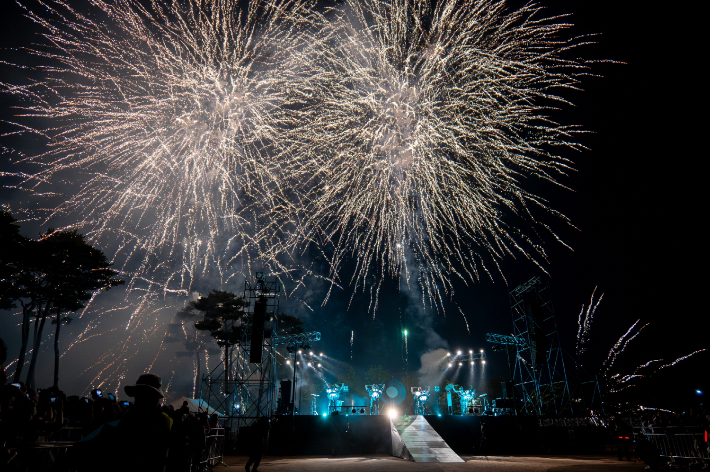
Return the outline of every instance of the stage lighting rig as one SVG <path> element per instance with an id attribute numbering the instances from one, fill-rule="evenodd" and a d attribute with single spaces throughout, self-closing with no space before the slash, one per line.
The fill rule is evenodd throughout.
<path id="1" fill-rule="evenodd" d="M 414 399 L 414 415 L 426 415 L 426 402 L 428 401 L 430 394 L 430 387 L 411 387 L 411 391 L 413 395 Z"/>
<path id="2" fill-rule="evenodd" d="M 326 384 L 326 392 L 329 402 L 328 411 L 331 415 L 334 411 L 338 411 L 342 405 L 343 401 L 339 400 L 341 392 L 347 392 L 348 388 L 343 382 L 338 384 Z"/>
<path id="3" fill-rule="evenodd" d="M 318 416 L 317 407 L 317 401 L 319 397 L 319 395 L 315 394 L 311 394 L 312 399 L 311 408 L 311 414 L 315 416 Z"/>
<path id="4" fill-rule="evenodd" d="M 467 354 L 463 354 L 463 350 L 458 350 L 456 355 L 454 357 L 449 351 L 446 356 L 448 363 L 446 365 L 450 368 L 454 366 L 454 363 L 458 363 L 458 366 L 463 366 L 463 364 L 467 362 L 471 364 L 475 363 L 476 360 L 480 360 L 485 365 L 486 354 L 482 348 L 479 352 L 474 352 L 474 349 L 469 349 Z"/>
<path id="5" fill-rule="evenodd" d="M 472 413 L 473 412 L 469 412 L 469 405 L 472 405 L 474 398 L 476 394 L 476 391 L 471 385 L 469 389 L 464 390 L 464 388 L 458 385 L 456 385 L 451 389 L 460 396 L 459 397 L 461 408 L 461 414 L 464 415 Z"/>
<path id="6" fill-rule="evenodd" d="M 297 368 L 300 364 L 297 359 L 297 354 L 300 355 L 303 349 L 311 350 L 310 342 L 321 341 L 321 332 L 311 332 L 307 333 L 273 337 L 274 346 L 285 344 L 288 352 L 293 355 L 293 366 L 294 370 L 293 377 L 293 388 L 291 404 L 293 405 L 291 412 L 292 416 L 295 412 L 296 394 L 296 384 Z"/>
<path id="7" fill-rule="evenodd" d="M 379 415 L 379 403 L 385 387 L 384 383 L 380 384 L 365 385 L 365 387 L 370 397 L 370 415 Z"/>

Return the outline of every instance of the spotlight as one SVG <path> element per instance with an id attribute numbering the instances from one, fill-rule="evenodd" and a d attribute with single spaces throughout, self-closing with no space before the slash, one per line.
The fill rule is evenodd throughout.
<path id="1" fill-rule="evenodd" d="M 457 352 L 457 355 L 460 355 L 458 356 L 462 355 L 462 351 L 460 350 Z"/>
<path id="2" fill-rule="evenodd" d="M 391 419 L 395 419 L 398 415 L 398 413 L 396 409 L 392 408 L 393 409 L 388 410 L 388 415 L 390 418 Z"/>
<path id="3" fill-rule="evenodd" d="M 485 364 L 487 362 L 484 360 L 482 360 L 482 364 Z"/>
<path id="4" fill-rule="evenodd" d="M 459 362 L 459 366 L 462 366 L 462 362 Z"/>
<path id="5" fill-rule="evenodd" d="M 308 362 L 307 366 L 310 367 L 312 367 L 312 363 L 310 362 Z"/>
<path id="6" fill-rule="evenodd" d="M 290 365 L 290 360 L 286 360 L 286 364 L 289 365 Z"/>
<path id="7" fill-rule="evenodd" d="M 320 369 L 322 366 L 322 364 L 319 363 L 318 366 Z"/>
<path id="8" fill-rule="evenodd" d="M 449 362 L 448 367 L 452 367 L 452 365 L 454 364 L 450 363 Z"/>
<path id="9" fill-rule="evenodd" d="M 449 352 L 447 352 L 446 357 L 450 357 L 451 355 L 451 353 Z"/>
<path id="10" fill-rule="evenodd" d="M 298 354 L 302 354 L 302 350 L 298 350 Z"/>
<path id="11" fill-rule="evenodd" d="M 473 365 L 474 363 L 473 359 L 472 361 L 471 359 L 470 364 Z"/>
<path id="12" fill-rule="evenodd" d="M 484 349 L 481 349 L 480 352 L 483 353 L 484 351 Z"/>
<path id="13" fill-rule="evenodd" d="M 469 350 L 469 354 L 472 354 L 473 352 L 473 350 Z"/>
<path id="14" fill-rule="evenodd" d="M 321 352 L 320 355 L 321 357 L 325 355 Z"/>

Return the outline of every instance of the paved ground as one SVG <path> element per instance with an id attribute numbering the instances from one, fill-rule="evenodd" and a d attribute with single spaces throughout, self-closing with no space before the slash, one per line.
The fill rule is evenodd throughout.
<path id="1" fill-rule="evenodd" d="M 532 457 L 510 456 L 462 456 L 466 463 L 416 463 L 385 455 L 358 457 L 319 456 L 315 457 L 264 457 L 259 468 L 261 472 L 300 471 L 332 471 L 341 472 L 364 471 L 408 472 L 435 471 L 457 472 L 462 471 L 491 472 L 562 472 L 641 471 L 646 467 L 642 462 L 619 461 L 613 456 L 538 456 Z M 212 469 L 216 472 L 243 472 L 247 458 L 243 456 L 227 456 L 224 460 L 228 467 L 216 466 Z"/>

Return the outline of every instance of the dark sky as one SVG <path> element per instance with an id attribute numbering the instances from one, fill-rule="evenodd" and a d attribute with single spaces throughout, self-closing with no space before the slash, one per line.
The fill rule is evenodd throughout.
<path id="1" fill-rule="evenodd" d="M 470 287 L 457 286 L 454 301 L 465 314 L 469 329 L 455 305 L 448 304 L 445 317 L 425 312 L 392 282 L 386 285 L 375 321 L 367 311 L 369 296 L 356 296 L 348 311 L 349 291 L 337 293 L 325 307 L 313 306 L 306 329 L 322 331 L 323 340 L 318 347 L 344 362 L 350 363 L 350 337 L 354 331 L 353 364 L 360 371 L 380 363 L 395 371 L 408 367 L 402 359 L 401 328 L 409 329 L 409 368 L 418 369 L 419 355 L 437 343 L 436 332 L 451 349 L 486 349 L 485 332 L 509 333 L 513 330 L 507 291 L 537 274 L 549 283 L 563 346 L 573 351 L 579 311 L 594 289 L 605 294 L 597 314 L 592 337 L 591 356 L 600 359 L 636 319 L 651 323 L 629 349 L 619 367 L 629 369 L 650 359 L 671 359 L 708 346 L 707 320 L 701 299 L 704 295 L 705 231 L 701 228 L 704 212 L 699 211 L 702 193 L 700 159 L 708 152 L 701 145 L 701 125 L 705 125 L 703 86 L 707 79 L 700 71 L 699 33 L 693 28 L 686 11 L 652 9 L 639 2 L 542 0 L 552 13 L 570 13 L 576 34 L 598 33 L 596 45 L 585 46 L 577 53 L 588 59 L 609 59 L 619 63 L 600 63 L 591 71 L 601 77 L 590 77 L 582 82 L 583 92 L 569 92 L 575 107 L 564 110 L 560 118 L 592 132 L 580 138 L 589 151 L 564 154 L 575 162 L 576 172 L 563 182 L 571 191 L 543 186 L 538 192 L 550 200 L 552 207 L 567 215 L 579 231 L 556 226 L 573 251 L 551 241 L 545 245 L 550 257 L 547 276 L 523 258 L 505 260 L 502 265 L 508 284 L 499 276 Z M 692 400 L 694 388 L 707 388 L 707 352 L 663 372 L 636 393 L 654 406 L 677 404 Z M 31 42 L 30 27 L 19 17 L 20 9 L 14 4 L 3 5 L 2 42 L 8 48 Z M 489 351 L 489 378 L 505 375 L 507 369 L 503 356 Z M 2 331 L 10 346 L 9 359 L 16 355 L 13 321 L 3 314 Z M 80 376 L 86 367 L 77 365 L 78 381 L 66 381 L 65 390 L 83 390 L 90 378 Z M 66 362 L 81 362 L 87 355 L 100 359 L 100 345 Z M 301 313 L 296 301 L 283 301 L 282 306 L 293 313 Z M 16 193 L 2 191 L 2 204 L 16 198 Z M 137 364 L 125 373 L 129 380 L 141 372 Z M 1 114 L 11 114 L 3 97 Z M 8 169 L 5 156 L 0 171 Z M 162 369 L 175 369 L 166 361 Z"/>

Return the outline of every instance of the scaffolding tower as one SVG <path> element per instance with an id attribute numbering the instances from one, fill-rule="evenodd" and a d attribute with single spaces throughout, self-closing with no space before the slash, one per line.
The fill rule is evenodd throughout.
<path id="1" fill-rule="evenodd" d="M 240 328 L 240 336 L 236 341 L 225 346 L 225 341 L 220 341 L 220 346 L 226 347 L 222 362 L 211 372 L 203 377 L 201 392 L 201 399 L 222 417 L 225 426 L 237 433 L 240 427 L 250 425 L 262 416 L 271 416 L 275 411 L 275 399 L 277 383 L 275 349 L 278 324 L 278 311 L 281 286 L 277 279 L 267 280 L 262 273 L 256 272 L 254 281 L 246 280 L 243 293 L 244 309 L 243 316 L 236 322 Z"/>
<path id="2" fill-rule="evenodd" d="M 519 413 L 543 416 L 557 416 L 574 414 L 572 401 L 552 303 L 548 286 L 541 281 L 539 277 L 534 277 L 527 282 L 513 289 L 509 294 L 514 327 L 513 342 L 505 343 L 516 348 L 513 376 L 514 389 L 522 394 L 523 403 L 517 406 Z"/>

